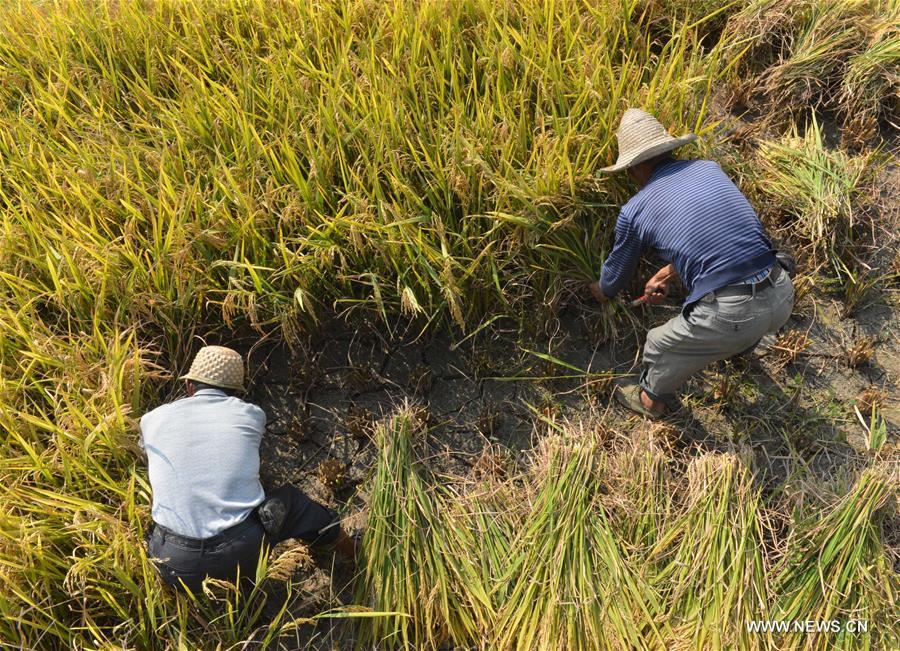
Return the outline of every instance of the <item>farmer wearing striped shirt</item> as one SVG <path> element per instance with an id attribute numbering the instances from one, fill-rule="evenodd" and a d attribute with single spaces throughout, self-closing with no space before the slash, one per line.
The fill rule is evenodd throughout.
<path id="1" fill-rule="evenodd" d="M 715 162 L 705 160 L 674 160 L 670 151 L 697 138 L 691 133 L 674 139 L 654 117 L 637 109 L 626 110 L 617 133 L 619 155 L 616 164 L 601 171 L 614 172 L 625 170 L 641 190 L 622 207 L 616 224 L 614 245 L 602 268 L 600 280 L 589 287 L 595 299 L 603 303 L 622 291 L 635 271 L 643 253 L 651 250 L 668 263 L 646 283 L 644 295 L 649 303 L 659 303 L 667 296 L 674 281 L 680 280 L 688 292 L 680 315 L 648 332 L 639 379 L 620 382 L 615 395 L 625 407 L 649 417 L 665 414 L 678 389 L 696 372 L 714 362 L 753 349 L 764 335 L 785 325 L 793 308 L 794 292 L 791 280 L 776 259 L 776 253 L 751 205 Z"/>

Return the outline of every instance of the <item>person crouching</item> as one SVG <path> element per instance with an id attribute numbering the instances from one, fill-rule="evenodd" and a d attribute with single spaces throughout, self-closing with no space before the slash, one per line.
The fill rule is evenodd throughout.
<path id="1" fill-rule="evenodd" d="M 165 584 L 197 593 L 206 577 L 235 581 L 238 576 L 253 579 L 262 546 L 275 544 L 294 537 L 312 545 L 332 545 L 347 556 L 355 556 L 355 544 L 341 528 L 336 514 L 290 484 L 265 493 L 259 478 L 260 460 L 259 449 L 266 423 L 266 414 L 260 407 L 240 399 L 236 394 L 243 391 L 244 367 L 240 354 L 228 347 L 206 346 L 197 353 L 189 372 L 185 376 L 187 397 L 164 404 L 143 415 L 140 421 L 141 445 L 146 454 L 151 488 L 153 528 L 148 541 L 150 554 Z"/>

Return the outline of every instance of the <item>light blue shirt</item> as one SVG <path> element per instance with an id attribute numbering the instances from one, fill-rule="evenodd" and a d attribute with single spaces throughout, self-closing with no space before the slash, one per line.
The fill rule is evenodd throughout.
<path id="1" fill-rule="evenodd" d="M 209 538 L 244 520 L 265 497 L 259 478 L 259 449 L 266 422 L 265 412 L 259 407 L 216 389 L 200 389 L 192 396 L 163 405 L 145 414 L 140 420 L 141 444 L 147 454 L 149 479 L 153 493 L 152 520 L 178 534 L 194 538 Z"/>

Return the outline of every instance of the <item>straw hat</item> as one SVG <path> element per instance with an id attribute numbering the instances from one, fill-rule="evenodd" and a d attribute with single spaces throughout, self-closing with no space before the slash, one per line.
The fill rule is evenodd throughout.
<path id="1" fill-rule="evenodd" d="M 183 375 L 180 379 L 192 380 L 213 386 L 230 389 L 243 390 L 244 372 L 243 361 L 240 354 L 232 349 L 220 346 L 205 346 L 198 351 L 187 374 Z"/>
<path id="2" fill-rule="evenodd" d="M 600 169 L 601 172 L 618 172 L 659 155 L 696 140 L 696 135 L 689 133 L 677 138 L 672 137 L 658 120 L 651 115 L 641 110 L 630 108 L 623 114 L 617 133 L 619 152 L 618 159 L 614 165 Z"/>

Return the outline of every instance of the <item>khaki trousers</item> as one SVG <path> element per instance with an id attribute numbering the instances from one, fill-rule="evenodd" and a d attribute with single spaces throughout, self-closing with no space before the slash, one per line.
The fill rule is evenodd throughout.
<path id="1" fill-rule="evenodd" d="M 712 363 L 753 349 L 766 334 L 777 330 L 785 324 L 790 316 L 794 301 L 794 289 L 787 273 L 776 267 L 779 272 L 773 284 L 755 285 L 751 294 L 737 295 L 733 293 L 735 285 L 707 294 L 684 313 L 649 331 L 643 351 L 643 366 L 639 383 L 650 398 L 660 401 L 667 401 L 674 398 L 677 390 L 695 373 Z"/>

